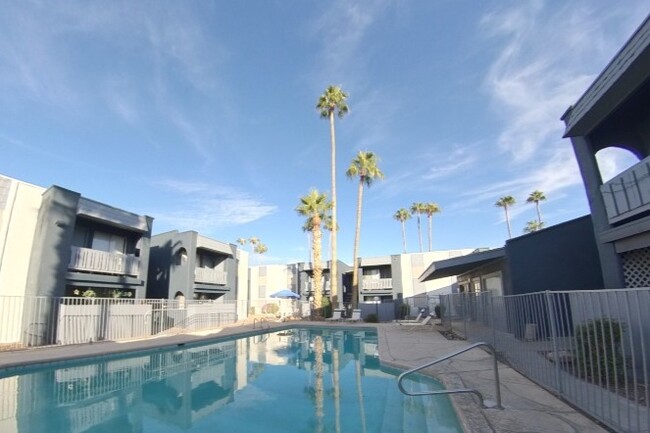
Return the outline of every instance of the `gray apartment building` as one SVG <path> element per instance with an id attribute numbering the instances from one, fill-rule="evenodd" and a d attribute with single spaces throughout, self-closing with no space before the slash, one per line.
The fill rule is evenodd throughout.
<path id="1" fill-rule="evenodd" d="M 208 238 L 194 231 L 172 231 L 156 235 L 151 238 L 151 258 L 149 266 L 149 283 L 147 291 L 147 298 L 169 299 L 210 300 L 221 298 L 225 300 L 237 300 L 238 269 L 237 246 Z"/>

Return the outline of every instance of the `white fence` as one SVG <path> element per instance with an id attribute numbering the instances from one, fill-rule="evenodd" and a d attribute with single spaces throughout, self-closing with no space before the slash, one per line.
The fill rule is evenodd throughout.
<path id="1" fill-rule="evenodd" d="M 237 303 L 233 301 L 175 301 L 169 300 L 65 297 L 56 298 L 44 297 L 6 297 L 0 297 L 0 348 L 10 349 L 25 347 L 57 344 L 62 345 L 108 340 L 115 341 L 149 337 L 164 332 L 178 333 L 217 328 L 237 321 Z"/>
<path id="2" fill-rule="evenodd" d="M 34 346 L 79 344 L 97 341 L 114 341 L 144 338 L 159 334 L 163 335 L 214 329 L 243 320 L 250 316 L 272 318 L 284 320 L 310 317 L 310 307 L 308 302 L 284 299 L 274 299 L 251 301 L 202 300 L 198 301 L 155 299 L 95 298 L 73 297 L 22 297 L 0 296 L 0 350 Z"/>
<path id="3" fill-rule="evenodd" d="M 650 321 L 647 316 L 650 306 L 650 289 L 622 289 L 616 290 L 549 292 L 513 296 L 492 296 L 489 292 L 441 295 L 442 323 L 457 334 L 473 342 L 486 341 L 494 345 L 502 360 L 543 386 L 569 401 L 617 431 L 629 433 L 646 433 L 650 431 Z"/>

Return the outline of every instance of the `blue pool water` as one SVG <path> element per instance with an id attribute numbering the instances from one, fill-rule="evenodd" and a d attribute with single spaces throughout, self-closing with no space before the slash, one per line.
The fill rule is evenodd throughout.
<path id="1" fill-rule="evenodd" d="M 165 432 L 272 432 L 429 433 L 462 432 L 455 414 L 447 397 L 408 397 L 400 393 L 396 384 L 396 371 L 381 368 L 377 355 L 377 336 L 375 332 L 354 330 L 296 329 L 215 343 L 141 353 L 133 356 L 45 366 L 20 372 L 0 372 L 0 432 L 96 433 Z M 405 385 L 410 390 L 440 389 L 438 382 L 423 376 L 415 376 Z"/>

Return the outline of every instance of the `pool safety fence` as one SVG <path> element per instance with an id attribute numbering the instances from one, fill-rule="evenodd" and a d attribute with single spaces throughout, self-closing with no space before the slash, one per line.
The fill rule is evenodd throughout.
<path id="1" fill-rule="evenodd" d="M 496 296 L 489 292 L 440 295 L 441 324 L 447 329 L 471 342 L 486 341 L 492 343 L 500 359 L 550 391 L 583 410 L 616 431 L 634 433 L 650 433 L 650 288 L 634 289 L 579 291 L 550 291 L 511 296 Z"/>
<path id="2" fill-rule="evenodd" d="M 217 328 L 237 321 L 237 303 L 233 301 L 214 300 L 198 301 L 150 299 L 96 298 L 72 297 L 0 296 L 0 350 L 49 345 L 64 345 L 85 343 L 99 341 L 116 341 L 150 337 L 164 332 L 173 333 L 189 332 Z"/>
<path id="3" fill-rule="evenodd" d="M 251 315 L 284 320 L 310 317 L 309 302 L 285 299 L 274 299 L 250 301 L 206 300 L 184 300 L 72 297 L 0 296 L 0 350 L 9 350 L 28 347 L 77 344 L 99 341 L 119 341 L 142 338 L 158 335 L 170 335 L 215 329 L 244 320 Z"/>

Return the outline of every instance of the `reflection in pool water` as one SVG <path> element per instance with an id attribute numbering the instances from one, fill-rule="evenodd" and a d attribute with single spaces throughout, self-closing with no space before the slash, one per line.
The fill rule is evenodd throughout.
<path id="1" fill-rule="evenodd" d="M 94 363 L 56 364 L 51 368 L 32 369 L 11 377 L 6 371 L 0 380 L 0 432 L 39 432 L 62 433 L 209 431 L 248 432 L 362 432 L 461 432 L 457 419 L 446 397 L 406 397 L 398 391 L 394 372 L 381 368 L 377 354 L 377 336 L 374 332 L 354 330 L 296 329 L 187 348 L 150 352 L 127 358 L 113 358 Z M 440 387 L 436 382 L 424 377 L 416 377 L 406 385 L 414 390 Z"/>

